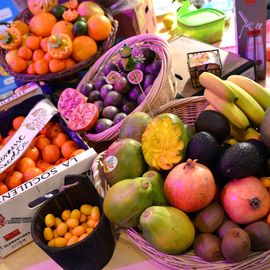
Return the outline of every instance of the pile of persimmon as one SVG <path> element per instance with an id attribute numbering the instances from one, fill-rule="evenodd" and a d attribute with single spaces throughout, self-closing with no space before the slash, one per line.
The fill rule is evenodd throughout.
<path id="1" fill-rule="evenodd" d="M 91 1 L 84 1 L 79 4 L 77 0 L 72 0 L 58 6 L 58 0 L 28 0 L 28 8 L 34 14 L 27 25 L 25 21 L 17 20 L 12 22 L 10 26 L 0 33 L 0 46 L 6 50 L 5 61 L 14 72 L 25 73 L 32 75 L 36 74 L 43 75 L 51 72 L 54 73 L 70 68 L 79 62 L 89 59 L 97 53 L 98 47 L 97 42 L 107 39 L 110 34 L 112 27 L 110 19 L 104 14 L 104 10 L 97 4 Z"/>
<path id="2" fill-rule="evenodd" d="M 73 157 L 81 153 L 86 150 L 80 148 L 63 130 L 59 123 L 57 123 L 52 120 L 47 123 L 47 124 L 34 139 L 31 144 L 18 161 L 9 167 L 3 172 L 0 175 L 0 196 L 12 189 L 52 168 Z M 4 146 L 12 137 L 19 128 L 24 119 L 24 116 L 17 116 L 12 123 L 12 127 L 5 138 L 0 135 L 0 148 Z"/>

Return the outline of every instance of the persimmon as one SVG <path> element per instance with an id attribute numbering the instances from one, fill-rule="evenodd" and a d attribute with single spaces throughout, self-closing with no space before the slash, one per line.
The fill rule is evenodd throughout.
<path id="1" fill-rule="evenodd" d="M 49 62 L 49 70 L 52 72 L 58 72 L 64 70 L 66 67 L 65 62 L 64 60 L 56 59 L 51 59 Z"/>
<path id="2" fill-rule="evenodd" d="M 42 170 L 43 172 L 47 170 L 47 168 L 51 166 L 52 164 L 47 162 L 44 160 L 39 160 L 38 162 L 37 160 L 36 167 Z"/>
<path id="3" fill-rule="evenodd" d="M 29 47 L 23 46 L 19 48 L 18 51 L 18 56 L 19 56 L 26 60 L 30 60 L 32 57 L 32 53 L 31 49 L 27 48 Z"/>
<path id="4" fill-rule="evenodd" d="M 23 35 L 29 32 L 29 28 L 27 24 L 24 21 L 20 20 L 16 20 L 11 22 L 11 27 L 17 28 L 20 32 Z"/>
<path id="5" fill-rule="evenodd" d="M 60 133 L 63 133 L 63 130 L 60 124 L 59 123 L 55 123 L 49 130 L 48 135 L 49 138 L 53 138 L 55 136 Z"/>
<path id="6" fill-rule="evenodd" d="M 20 185 L 21 184 L 22 184 L 23 175 L 24 174 L 18 171 L 13 171 L 15 172 L 10 173 L 7 178 L 5 182 L 5 184 L 9 187 L 7 188 L 12 189 Z"/>
<path id="7" fill-rule="evenodd" d="M 8 192 L 8 188 L 7 185 L 1 182 L 0 183 L 0 195 L 2 195 L 7 192 Z"/>
<path id="8" fill-rule="evenodd" d="M 40 44 L 41 49 L 46 53 L 47 51 L 48 53 L 48 47 L 47 49 L 48 41 L 48 37 L 41 39 Z"/>
<path id="9" fill-rule="evenodd" d="M 33 63 L 31 63 L 27 68 L 27 72 L 26 70 L 27 74 L 31 75 L 36 74 L 35 68 L 35 64 Z"/>
<path id="10" fill-rule="evenodd" d="M 24 153 L 22 157 L 27 157 L 33 160 L 33 161 L 37 161 L 39 157 L 39 152 L 38 148 L 34 146 L 30 146 Z"/>
<path id="11" fill-rule="evenodd" d="M 61 148 L 61 147 L 65 142 L 69 140 L 69 139 L 68 135 L 62 132 L 59 133 L 54 136 L 53 136 L 52 140 L 52 144 L 56 145 L 57 147 Z"/>
<path id="12" fill-rule="evenodd" d="M 26 118 L 23 116 L 18 116 L 14 118 L 12 122 L 12 125 L 15 130 L 19 129 L 19 128 L 24 120 Z"/>
<path id="13" fill-rule="evenodd" d="M 49 68 L 48 63 L 45 59 L 38 59 L 35 63 L 34 65 L 36 73 L 41 75 L 45 74 L 49 72 Z"/>
<path id="14" fill-rule="evenodd" d="M 53 59 L 51 55 L 47 52 L 44 56 L 44 60 L 46 60 L 48 62 Z"/>
<path id="15" fill-rule="evenodd" d="M 45 147 L 42 151 L 42 157 L 45 161 L 49 163 L 53 163 L 57 161 L 60 157 L 60 151 L 58 147 L 52 144 L 50 145 L 45 146 Z"/>
<path id="16" fill-rule="evenodd" d="M 30 35 L 26 37 L 25 44 L 28 48 L 32 50 L 39 49 L 40 47 L 40 38 L 38 36 L 32 35 Z"/>
<path id="17" fill-rule="evenodd" d="M 24 158 L 19 159 L 18 163 L 16 165 L 17 170 L 18 170 L 23 173 L 25 172 L 27 168 L 31 167 L 35 167 L 36 166 L 34 161 L 31 159 L 27 157 L 22 157 Z"/>
<path id="18" fill-rule="evenodd" d="M 41 135 L 37 137 L 35 141 L 35 145 L 38 149 L 42 151 L 46 146 L 51 144 L 51 141 L 45 136 L 43 135 Z"/>
<path id="19" fill-rule="evenodd" d="M 6 63 L 10 66 L 15 57 L 18 56 L 18 49 L 13 49 L 15 50 L 9 50 L 5 55 L 5 59 Z"/>
<path id="20" fill-rule="evenodd" d="M 76 63 L 73 59 L 69 58 L 65 59 L 64 60 L 66 68 L 70 68 L 74 66 Z"/>
<path id="21" fill-rule="evenodd" d="M 44 172 L 40 169 L 36 167 L 30 167 L 26 169 L 23 175 L 23 182 L 25 182 L 43 173 Z"/>
<path id="22" fill-rule="evenodd" d="M 79 148 L 77 144 L 74 141 L 70 140 L 68 141 L 66 141 L 61 147 L 61 152 L 64 157 L 68 159 L 70 158 L 73 152 Z"/>
<path id="23" fill-rule="evenodd" d="M 45 52 L 41 49 L 38 49 L 34 50 L 32 57 L 32 59 L 34 62 L 40 59 L 43 59 L 45 55 Z"/>
<path id="24" fill-rule="evenodd" d="M 25 60 L 21 57 L 19 56 L 15 56 L 10 65 L 10 67 L 14 72 L 18 72 L 19 73 L 25 71 L 27 68 L 27 64 Z"/>

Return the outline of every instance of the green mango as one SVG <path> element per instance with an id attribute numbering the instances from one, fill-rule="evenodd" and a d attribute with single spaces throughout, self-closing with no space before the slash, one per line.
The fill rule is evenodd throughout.
<path id="1" fill-rule="evenodd" d="M 168 205 L 168 203 L 164 193 L 164 180 L 161 174 L 156 171 L 152 170 L 150 170 L 145 173 L 144 173 L 142 177 L 147 178 L 145 179 L 149 180 L 152 185 L 153 195 L 153 204 L 156 205 Z"/>
<path id="2" fill-rule="evenodd" d="M 182 211 L 174 207 L 166 206 L 151 206 L 144 211 L 141 215 L 140 220 L 140 224 L 143 234 L 144 239 L 151 245 L 156 249 L 167 254 L 179 254 L 184 251 L 191 246 L 194 240 L 195 236 L 195 230 L 193 225 L 191 221 L 187 215 Z"/>
<path id="3" fill-rule="evenodd" d="M 111 187 L 107 193 L 104 199 L 103 208 L 104 213 L 109 220 L 114 223 L 118 225 L 126 228 L 138 226 L 139 220 L 141 214 L 145 209 L 153 204 L 152 189 L 152 185 L 148 179 L 138 177 L 140 178 L 122 180 Z"/>

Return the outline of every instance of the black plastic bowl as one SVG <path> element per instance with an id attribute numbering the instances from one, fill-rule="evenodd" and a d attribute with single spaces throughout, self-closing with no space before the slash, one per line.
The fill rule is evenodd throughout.
<path id="1" fill-rule="evenodd" d="M 34 215 L 31 226 L 31 234 L 35 243 L 57 263 L 64 269 L 71 270 L 95 270 L 102 269 L 110 260 L 113 254 L 115 246 L 115 242 L 110 223 L 102 211 L 103 200 L 99 195 L 86 175 L 69 175 L 65 177 L 65 182 L 74 183 L 54 197 L 43 203 Z M 43 236 L 43 231 L 45 227 L 44 219 L 47 214 L 51 213 L 58 217 L 61 217 L 61 213 L 66 209 L 80 209 L 81 204 L 88 204 L 99 207 L 101 211 L 101 216 L 98 224 L 91 234 L 76 244 L 66 247 L 58 248 L 48 247 L 46 241 Z"/>

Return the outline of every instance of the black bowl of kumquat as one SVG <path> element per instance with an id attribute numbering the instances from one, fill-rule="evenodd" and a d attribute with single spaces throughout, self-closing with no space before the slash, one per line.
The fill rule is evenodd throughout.
<path id="1" fill-rule="evenodd" d="M 57 263 L 65 270 L 84 270 L 88 269 L 95 270 L 102 269 L 109 261 L 114 253 L 115 243 L 110 223 L 103 213 L 102 209 L 103 201 L 86 175 L 69 175 L 65 177 L 65 182 L 73 183 L 62 191 L 42 204 L 35 214 L 32 221 L 31 228 L 31 234 L 35 243 Z"/>

